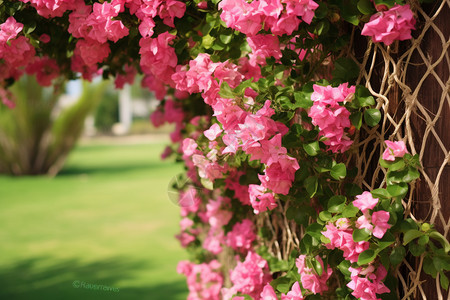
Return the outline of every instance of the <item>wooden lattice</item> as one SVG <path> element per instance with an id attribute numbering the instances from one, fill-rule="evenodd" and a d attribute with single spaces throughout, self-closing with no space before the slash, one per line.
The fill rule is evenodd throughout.
<path id="1" fill-rule="evenodd" d="M 414 184 L 409 195 L 403 202 L 407 215 L 418 221 L 426 221 L 432 224 L 448 239 L 450 224 L 450 126 L 448 126 L 450 118 L 450 59 L 449 55 L 450 39 L 450 0 L 438 0 L 428 5 L 419 5 L 418 1 L 408 1 L 416 14 L 417 22 L 414 37 L 410 42 L 395 43 L 390 46 L 369 41 L 366 48 L 364 40 L 355 41 L 355 59 L 361 62 L 362 72 L 358 81 L 365 85 L 377 99 L 377 106 L 383 113 L 383 119 L 378 128 L 364 127 L 359 138 L 359 151 L 355 160 L 360 171 L 357 181 L 368 190 L 385 186 L 384 169 L 377 165 L 378 160 L 384 150 L 384 139 L 405 141 L 412 154 L 419 154 L 422 166 L 421 179 Z M 397 271 L 402 299 L 450 299 L 450 295 L 439 287 L 439 275 L 435 280 L 422 272 L 423 256 L 417 259 L 413 257 L 405 259 L 404 264 Z"/>

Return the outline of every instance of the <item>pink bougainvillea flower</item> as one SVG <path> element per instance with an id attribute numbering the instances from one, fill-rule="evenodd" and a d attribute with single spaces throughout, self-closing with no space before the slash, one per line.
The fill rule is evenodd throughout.
<path id="1" fill-rule="evenodd" d="M 360 195 L 356 196 L 356 200 L 353 201 L 353 205 L 358 208 L 364 213 L 369 209 L 373 209 L 376 205 L 377 204 L 379 199 L 377 198 L 373 198 L 372 194 L 370 192 L 366 191 Z"/>
<path id="2" fill-rule="evenodd" d="M 217 260 L 213 260 L 208 263 L 196 264 L 186 261 L 180 261 L 177 267 L 177 272 L 180 274 L 184 274 L 187 278 L 187 283 L 189 290 L 188 299 L 204 299 L 217 300 L 221 299 L 220 294 L 223 283 L 223 277 L 219 270 L 221 266 Z"/>
<path id="3" fill-rule="evenodd" d="M 386 276 L 387 272 L 384 266 L 380 265 L 377 269 L 375 273 L 373 273 L 375 268 L 372 265 L 365 269 L 361 267 L 356 269 L 351 267 L 349 269 L 351 272 L 351 281 L 346 285 L 353 290 L 352 295 L 359 299 L 364 300 L 378 300 L 377 294 L 381 294 L 390 292 L 390 290 L 386 287 L 382 281 Z"/>
<path id="4" fill-rule="evenodd" d="M 373 230 L 373 226 L 370 221 L 371 220 L 364 215 L 358 218 L 356 222 L 356 227 L 359 229 L 368 229 L 371 233 Z"/>
<path id="5" fill-rule="evenodd" d="M 278 206 L 277 204 L 273 193 L 267 192 L 267 190 L 264 186 L 252 184 L 250 184 L 248 188 L 250 202 L 254 210 L 254 214 L 258 214 L 267 210 L 271 210 Z"/>
<path id="6" fill-rule="evenodd" d="M 260 295 L 260 299 L 263 300 L 278 300 L 278 298 L 273 288 L 270 284 L 266 284 L 264 287 L 264 288 Z"/>
<path id="7" fill-rule="evenodd" d="M 204 135 L 211 141 L 213 141 L 222 133 L 222 129 L 221 129 L 219 124 L 215 123 L 209 129 L 204 131 Z"/>
<path id="8" fill-rule="evenodd" d="M 389 212 L 385 211 L 377 211 L 372 214 L 372 222 L 374 226 L 373 233 L 374 236 L 381 239 L 389 228 L 392 226 L 386 222 L 390 221 L 389 220 L 390 216 Z"/>
<path id="9" fill-rule="evenodd" d="M 375 42 L 382 42 L 388 45 L 392 44 L 394 40 L 407 40 L 412 38 L 411 31 L 415 29 L 414 25 L 416 21 L 409 5 L 404 5 L 402 6 L 397 4 L 387 11 L 383 11 L 376 14 L 371 17 L 368 23 L 365 24 L 361 33 L 362 35 L 371 36 Z"/>
<path id="10" fill-rule="evenodd" d="M 387 146 L 387 147 L 382 156 L 383 159 L 389 161 L 394 161 L 396 157 L 403 157 L 409 151 L 407 151 L 405 143 L 402 141 L 398 141 L 394 142 L 387 140 L 385 142 Z"/>
<path id="11" fill-rule="evenodd" d="M 195 153 L 195 151 L 198 146 L 196 142 L 193 139 L 189 138 L 185 138 L 183 141 L 182 146 L 182 150 L 184 155 L 191 156 Z"/>
<path id="12" fill-rule="evenodd" d="M 300 286 L 298 281 L 294 283 L 290 291 L 286 294 L 282 294 L 281 300 L 303 300 L 304 298 L 301 291 Z"/>
<path id="13" fill-rule="evenodd" d="M 251 249 L 253 241 L 256 239 L 255 229 L 252 221 L 245 219 L 241 222 L 239 222 L 234 225 L 232 230 L 227 234 L 226 239 L 226 244 L 235 250 L 246 253 L 245 252 Z"/>
<path id="14" fill-rule="evenodd" d="M 263 290 L 264 286 L 271 280 L 271 277 L 267 261 L 260 256 L 254 252 L 250 251 L 243 262 L 238 261 L 237 266 L 231 271 L 230 275 L 230 279 L 233 285 L 232 289 L 236 291 L 241 293 L 250 295 L 256 299 L 258 295 L 260 295 Z"/>
<path id="15" fill-rule="evenodd" d="M 24 25 L 23 24 L 18 22 L 11 15 L 5 22 L 0 25 L 0 43 L 4 43 L 7 42 L 12 39 L 16 38 L 18 34 L 22 31 Z"/>
<path id="16" fill-rule="evenodd" d="M 312 118 L 312 123 L 320 128 L 320 135 L 326 137 L 325 144 L 328 145 L 330 150 L 335 153 L 340 152 L 344 152 L 349 149 L 353 142 L 347 135 L 348 134 L 344 131 L 352 125 L 349 119 L 350 113 L 346 108 L 340 105 L 350 100 L 353 96 L 355 92 L 355 86 L 348 87 L 348 84 L 344 83 L 337 87 L 314 85 L 314 91 L 311 96 L 311 100 L 313 101 L 313 105 L 308 112 L 308 116 Z"/>
<path id="17" fill-rule="evenodd" d="M 314 272 L 312 269 L 307 267 L 305 263 L 306 255 L 300 255 L 296 260 L 296 264 L 299 273 L 301 277 L 301 281 L 303 288 L 312 292 L 315 294 L 322 294 L 323 292 L 328 290 L 327 281 L 332 274 L 332 270 L 330 266 L 327 267 L 327 272 L 325 272 L 320 276 Z M 322 268 L 325 268 L 322 260 L 318 255 L 314 258 L 321 264 Z"/>

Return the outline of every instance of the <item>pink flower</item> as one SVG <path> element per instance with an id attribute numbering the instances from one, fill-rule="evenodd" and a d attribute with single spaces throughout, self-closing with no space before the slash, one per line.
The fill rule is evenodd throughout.
<path id="1" fill-rule="evenodd" d="M 236 267 L 231 271 L 230 275 L 230 279 L 233 284 L 233 289 L 244 294 L 247 294 L 255 298 L 262 292 L 265 285 L 271 280 L 271 276 L 269 270 L 267 261 L 260 256 L 254 252 L 250 251 L 245 258 L 244 262 L 238 262 Z"/>
<path id="2" fill-rule="evenodd" d="M 215 123 L 209 129 L 205 131 L 204 132 L 205 137 L 206 137 L 211 141 L 215 140 L 222 132 L 222 129 L 221 129 L 219 124 Z"/>
<path id="3" fill-rule="evenodd" d="M 330 150 L 335 153 L 340 152 L 346 152 L 353 142 L 347 135 L 345 132 L 346 128 L 350 128 L 351 124 L 349 119 L 350 113 L 346 108 L 340 105 L 340 104 L 351 100 L 355 91 L 355 86 L 348 88 L 346 82 L 337 87 L 313 85 L 314 91 L 311 98 L 314 102 L 307 115 L 312 118 L 312 123 L 320 128 L 320 135 L 326 137 L 325 144 L 328 145 Z"/>
<path id="4" fill-rule="evenodd" d="M 307 267 L 305 262 L 306 258 L 306 255 L 300 255 L 296 260 L 296 264 L 299 273 L 301 277 L 301 281 L 303 288 L 307 289 L 315 294 L 319 293 L 320 295 L 323 292 L 328 290 L 327 281 L 332 274 L 332 270 L 330 266 L 327 267 L 327 272 L 323 272 L 321 276 L 314 273 L 312 269 Z M 314 257 L 321 265 L 323 270 L 324 266 L 322 259 L 318 256 Z"/>
<path id="5" fill-rule="evenodd" d="M 123 68 L 123 73 L 117 73 L 116 78 L 114 83 L 116 88 L 118 89 L 122 89 L 126 83 L 131 84 L 129 85 L 133 84 L 137 71 L 132 65 L 126 64 L 125 64 Z"/>
<path id="6" fill-rule="evenodd" d="M 375 42 L 383 42 L 387 45 L 392 44 L 394 40 L 407 40 L 412 38 L 411 31 L 415 29 L 414 25 L 416 21 L 412 12 L 408 4 L 402 6 L 397 4 L 387 11 L 377 13 L 371 17 L 369 22 L 365 24 L 361 33 L 362 35 L 371 36 Z"/>
<path id="7" fill-rule="evenodd" d="M 365 191 L 360 195 L 356 196 L 356 200 L 353 201 L 353 205 L 358 208 L 364 213 L 369 209 L 373 209 L 376 205 L 377 204 L 379 199 L 377 198 L 373 198 L 372 194 L 369 192 Z"/>
<path id="8" fill-rule="evenodd" d="M 221 253 L 223 249 L 221 244 L 224 244 L 224 233 L 222 229 L 220 228 L 213 228 L 211 227 L 206 237 L 203 242 L 203 248 L 215 255 L 217 255 Z"/>
<path id="9" fill-rule="evenodd" d="M 139 26 L 139 31 L 142 37 L 150 37 L 154 34 L 154 30 L 152 29 L 155 27 L 155 23 L 152 18 L 144 17 L 146 18 L 143 18 Z"/>
<path id="10" fill-rule="evenodd" d="M 171 83 L 171 77 L 175 70 L 178 60 L 175 51 L 175 49 L 170 46 L 171 42 L 175 39 L 175 35 L 173 35 L 168 32 L 164 32 L 154 39 L 149 37 L 145 38 L 141 38 L 139 44 L 141 48 L 139 52 L 141 55 L 140 65 L 144 73 L 149 74 L 149 73 L 167 83 Z"/>
<path id="11" fill-rule="evenodd" d="M 44 57 L 40 58 L 36 57 L 34 61 L 27 66 L 26 71 L 29 74 L 36 74 L 36 78 L 38 83 L 42 86 L 50 86 L 53 79 L 59 76 L 59 68 L 57 63 L 55 60 L 48 57 Z"/>
<path id="12" fill-rule="evenodd" d="M 367 269 L 359 268 L 356 269 L 351 267 L 349 269 L 351 272 L 351 281 L 346 285 L 353 290 L 352 295 L 359 299 L 364 300 L 378 300 L 377 294 L 387 293 L 391 291 L 386 287 L 382 281 L 386 276 L 387 272 L 384 266 L 380 265 L 377 269 L 375 274 L 373 273 L 374 267 L 370 265 Z M 360 275 L 365 276 L 360 278 Z"/>
<path id="13" fill-rule="evenodd" d="M 295 282 L 291 288 L 291 289 L 285 296 L 283 293 L 281 299 L 284 300 L 303 300 L 304 298 L 301 291 L 300 286 L 298 281 L 296 282 Z"/>
<path id="14" fill-rule="evenodd" d="M 111 51 L 108 43 L 101 43 L 96 41 L 80 39 L 77 43 L 74 52 L 75 55 L 79 55 L 82 59 L 84 63 L 89 66 L 92 66 L 102 62 L 108 57 Z"/>
<path id="15" fill-rule="evenodd" d="M 277 36 L 271 35 L 264 35 L 256 35 L 252 37 L 247 37 L 247 41 L 252 51 L 250 55 L 250 64 L 259 64 L 263 66 L 266 65 L 266 58 L 273 57 L 278 61 L 282 56 L 279 41 Z"/>
<path id="16" fill-rule="evenodd" d="M 314 16 L 314 12 L 319 6 L 317 3 L 312 0 L 282 0 L 282 2 L 287 3 L 287 7 L 286 10 L 288 14 L 294 14 L 294 15 L 302 17 L 302 20 L 307 23 L 310 24 Z"/>
<path id="17" fill-rule="evenodd" d="M 174 22 L 174 18 L 182 18 L 186 10 L 186 5 L 184 2 L 175 0 L 167 0 L 165 1 L 160 1 L 162 2 L 158 10 L 158 14 L 161 19 L 163 19 L 163 23 L 171 27 L 175 27 Z"/>
<path id="18" fill-rule="evenodd" d="M 254 214 L 258 214 L 267 210 L 271 210 L 278 206 L 277 204 L 273 193 L 267 193 L 267 189 L 260 185 L 250 184 L 248 188 L 249 195 L 251 204 L 254 210 Z"/>
<path id="19" fill-rule="evenodd" d="M 407 151 L 405 143 L 402 141 L 398 141 L 394 142 L 387 140 L 385 142 L 387 146 L 387 147 L 382 156 L 383 159 L 387 161 L 394 161 L 396 157 L 403 157 L 409 151 Z"/>
<path id="20" fill-rule="evenodd" d="M 391 228 L 391 225 L 387 223 L 389 220 L 390 216 L 389 212 L 380 210 L 382 211 L 377 211 L 372 214 L 372 222 L 374 226 L 373 233 L 374 236 L 381 239 L 389 228 Z"/>
<path id="21" fill-rule="evenodd" d="M 241 222 L 239 222 L 234 225 L 232 230 L 227 234 L 226 239 L 226 244 L 235 250 L 243 252 L 251 249 L 253 241 L 256 239 L 255 229 L 252 221 L 245 219 Z"/>
<path id="22" fill-rule="evenodd" d="M 183 141 L 182 146 L 183 154 L 188 156 L 192 156 L 195 152 L 198 146 L 196 142 L 192 139 L 188 138 L 185 138 Z"/>
<path id="23" fill-rule="evenodd" d="M 345 259 L 353 263 L 357 261 L 359 254 L 368 249 L 370 244 L 365 241 L 358 242 L 354 242 L 352 235 L 353 231 L 352 229 L 338 229 L 333 223 L 328 223 L 326 226 L 326 231 L 320 232 L 331 241 L 325 245 L 328 249 L 332 249 L 337 248 L 343 251 L 343 255 Z"/>
<path id="24" fill-rule="evenodd" d="M 368 229 L 371 233 L 373 230 L 373 225 L 371 224 L 369 219 L 364 215 L 358 218 L 356 222 L 356 227 L 359 229 L 364 229 L 362 228 Z"/>
<path id="25" fill-rule="evenodd" d="M 260 299 L 263 300 L 278 300 L 278 298 L 273 288 L 270 284 L 266 284 L 264 287 L 264 288 L 260 295 Z"/>
<path id="26" fill-rule="evenodd" d="M 0 25 L 0 43 L 5 43 L 11 40 L 16 38 L 19 32 L 20 33 L 21 32 L 23 28 L 23 24 L 18 22 L 11 15 L 6 21 Z"/>
<path id="27" fill-rule="evenodd" d="M 177 267 L 177 272 L 180 274 L 184 274 L 187 278 L 187 283 L 189 290 L 188 299 L 204 299 L 217 300 L 221 299 L 220 293 L 223 283 L 223 277 L 219 270 L 221 266 L 217 260 L 212 260 L 210 263 L 195 264 L 188 261 L 180 261 Z"/>
<path id="28" fill-rule="evenodd" d="M 47 34 L 42 34 L 39 38 L 40 41 L 45 44 L 45 43 L 49 43 L 51 39 L 49 35 Z"/>

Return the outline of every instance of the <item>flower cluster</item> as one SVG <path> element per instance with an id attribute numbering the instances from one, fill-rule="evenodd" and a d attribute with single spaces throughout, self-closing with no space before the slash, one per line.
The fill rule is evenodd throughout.
<path id="1" fill-rule="evenodd" d="M 350 267 L 349 270 L 351 273 L 351 281 L 346 285 L 353 290 L 352 295 L 359 299 L 364 300 L 369 300 L 378 299 L 377 294 L 389 293 L 390 291 L 384 284 L 382 281 L 386 276 L 387 272 L 383 265 L 380 265 L 375 272 L 375 267 L 372 265 L 364 269 L 362 267 L 358 268 L 354 268 Z"/>
<path id="2" fill-rule="evenodd" d="M 236 267 L 230 272 L 230 279 L 233 285 L 230 289 L 224 290 L 224 299 L 232 299 L 229 297 L 238 292 L 249 295 L 255 298 L 260 295 L 264 288 L 264 287 L 271 279 L 267 262 L 262 257 L 255 253 L 250 251 L 243 262 L 238 262 Z"/>
<path id="3" fill-rule="evenodd" d="M 343 257 L 347 260 L 353 263 L 357 261 L 360 253 L 368 249 L 370 244 L 366 241 L 355 242 L 352 235 L 353 233 L 353 229 L 349 220 L 344 218 L 342 218 L 337 220 L 335 224 L 329 222 L 326 226 L 326 230 L 322 234 L 331 241 L 325 245 L 327 248 L 332 249 L 336 248 L 343 251 Z"/>
<path id="4" fill-rule="evenodd" d="M 411 31 L 415 29 L 415 22 L 414 16 L 408 4 L 406 5 L 399 5 L 397 4 L 388 10 L 379 12 L 371 17 L 369 22 L 365 24 L 361 33 L 362 35 L 371 36 L 375 42 L 382 42 L 388 45 L 392 44 L 394 40 L 407 40 L 412 38 Z"/>
<path id="5" fill-rule="evenodd" d="M 269 29 L 276 35 L 290 34 L 297 29 L 301 21 L 299 17 L 306 23 L 310 24 L 314 15 L 314 10 L 318 9 L 318 4 L 311 0 L 302 0 L 298 1 L 286 0 L 257 0 L 250 3 L 243 0 L 224 0 L 219 3 L 219 8 L 222 9 L 221 18 L 226 24 L 229 27 L 239 31 L 249 36 L 255 36 L 262 28 L 263 23 L 265 30 Z"/>
<path id="6" fill-rule="evenodd" d="M 189 289 L 189 293 L 188 300 L 199 300 L 203 299 L 220 300 L 220 290 L 223 284 L 223 277 L 220 272 L 218 272 L 221 266 L 219 262 L 213 259 L 210 263 L 194 264 L 188 261 L 181 261 L 178 265 L 177 272 L 186 275 Z"/>
<path id="7" fill-rule="evenodd" d="M 351 146 L 352 141 L 344 131 L 351 126 L 349 118 L 351 113 L 341 104 L 351 101 L 355 91 L 355 86 L 347 87 L 346 82 L 337 87 L 314 85 L 314 91 L 311 97 L 314 102 L 308 114 L 312 119 L 312 123 L 320 128 L 320 134 L 327 139 L 324 142 L 332 152 L 345 152 Z"/>
<path id="8" fill-rule="evenodd" d="M 307 266 L 306 259 L 306 255 L 300 255 L 296 260 L 296 264 L 299 273 L 301 277 L 300 281 L 303 287 L 314 294 L 322 294 L 323 292 L 328 290 L 327 281 L 333 272 L 329 265 L 327 266 L 326 271 L 321 274 L 320 276 L 313 271 L 312 268 Z M 315 259 L 321 266 L 322 270 L 325 270 L 324 266 L 323 261 L 319 256 L 316 256 Z"/>
<path id="9" fill-rule="evenodd" d="M 23 69 L 30 63 L 31 63 L 35 54 L 35 48 L 30 44 L 29 39 L 24 36 L 19 34 L 23 29 L 23 24 L 18 22 L 11 15 L 4 23 L 0 25 L 0 82 L 9 78 L 13 78 L 18 79 L 23 73 Z"/>

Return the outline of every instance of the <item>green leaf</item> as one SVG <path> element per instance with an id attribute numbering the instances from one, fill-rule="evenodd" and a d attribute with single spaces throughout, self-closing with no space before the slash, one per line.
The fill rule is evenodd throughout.
<path id="1" fill-rule="evenodd" d="M 412 255 L 417 257 L 423 254 L 425 251 L 426 250 L 425 245 L 421 245 L 415 242 L 411 242 L 413 243 L 409 243 L 408 248 Z"/>
<path id="2" fill-rule="evenodd" d="M 202 178 L 201 177 L 201 182 L 204 187 L 210 190 L 213 190 L 213 182 L 208 179 Z"/>
<path id="3" fill-rule="evenodd" d="M 365 87 L 361 85 L 357 85 L 355 91 L 355 98 L 353 102 L 354 103 L 358 105 L 358 107 L 365 107 L 375 105 L 375 101 L 372 95 L 369 90 Z"/>
<path id="4" fill-rule="evenodd" d="M 317 239 L 321 239 L 320 238 L 322 235 L 321 231 L 323 230 L 323 226 L 317 223 L 313 223 L 307 227 L 306 232 L 308 234 Z"/>
<path id="5" fill-rule="evenodd" d="M 396 248 L 395 247 L 390 256 L 390 260 L 391 264 L 395 266 L 401 263 L 403 260 L 406 254 L 406 249 L 402 246 L 400 246 Z"/>
<path id="6" fill-rule="evenodd" d="M 447 240 L 443 235 L 436 231 L 434 231 L 429 234 L 430 238 L 434 239 L 441 243 L 441 244 L 443 247 L 445 252 L 448 253 L 450 250 L 450 244 Z"/>
<path id="7" fill-rule="evenodd" d="M 330 173 L 333 178 L 337 180 L 340 180 L 345 178 L 346 176 L 346 169 L 345 164 L 341 163 L 340 163 L 338 164 L 337 164 L 333 167 L 332 168 Z"/>
<path id="8" fill-rule="evenodd" d="M 423 263 L 423 269 L 426 274 L 430 275 L 434 278 L 436 278 L 438 272 L 436 269 L 432 259 L 428 256 L 426 256 Z"/>
<path id="9" fill-rule="evenodd" d="M 388 190 L 382 188 L 378 188 L 371 191 L 372 196 L 375 198 L 383 198 L 388 199 L 392 197 L 392 196 L 388 191 Z"/>
<path id="10" fill-rule="evenodd" d="M 428 235 L 424 235 L 420 237 L 417 242 L 418 242 L 419 245 L 426 245 L 429 241 L 429 237 Z"/>
<path id="11" fill-rule="evenodd" d="M 371 15 L 373 14 L 375 10 L 373 4 L 370 0 L 360 0 L 357 5 L 358 9 L 362 14 L 367 15 Z"/>
<path id="12" fill-rule="evenodd" d="M 443 273 L 445 272 L 440 272 L 439 274 L 440 284 L 443 289 L 448 290 L 449 285 L 449 281 L 448 277 Z"/>
<path id="13" fill-rule="evenodd" d="M 318 186 L 318 178 L 314 176 L 310 176 L 312 177 L 308 177 L 304 182 L 304 186 L 306 190 L 310 197 L 311 198 L 316 194 Z"/>
<path id="14" fill-rule="evenodd" d="M 343 211 L 345 207 L 346 197 L 341 195 L 336 195 L 332 197 L 331 197 L 328 203 L 328 211 L 332 213 L 339 213 Z"/>
<path id="15" fill-rule="evenodd" d="M 351 267 L 351 263 L 349 261 L 345 260 L 343 260 L 338 266 L 338 268 L 341 272 L 343 274 L 346 276 L 350 276 L 351 275 L 351 271 L 350 273 L 349 269 Z"/>
<path id="16" fill-rule="evenodd" d="M 270 282 L 270 283 L 274 289 L 275 289 L 282 293 L 286 293 L 289 292 L 290 288 L 290 284 L 291 280 L 289 278 L 285 277 L 280 277 Z"/>
<path id="17" fill-rule="evenodd" d="M 363 191 L 362 190 L 358 185 L 349 183 L 346 183 L 344 186 L 345 193 L 347 197 L 353 197 L 362 194 Z"/>
<path id="18" fill-rule="evenodd" d="M 392 162 L 388 167 L 390 171 L 397 171 L 403 169 L 405 166 L 405 162 L 403 158 L 396 158 L 396 161 Z"/>
<path id="19" fill-rule="evenodd" d="M 394 185 L 389 185 L 387 186 L 387 190 L 393 197 L 400 196 L 401 198 L 405 196 L 408 191 L 408 185 L 405 183 L 401 182 L 401 183 Z"/>
<path id="20" fill-rule="evenodd" d="M 381 119 L 381 112 L 377 109 L 366 109 L 364 112 L 364 120 L 367 125 L 371 127 L 373 127 L 377 125 L 380 121 Z"/>
<path id="21" fill-rule="evenodd" d="M 353 112 L 350 116 L 350 120 L 352 125 L 358 130 L 361 128 L 362 124 L 362 113 L 358 111 L 357 112 Z"/>
<path id="22" fill-rule="evenodd" d="M 214 43 L 215 39 L 215 38 L 211 36 L 209 34 L 202 37 L 202 46 L 206 49 L 208 49 L 212 47 Z"/>
<path id="23" fill-rule="evenodd" d="M 316 156 L 320 151 L 319 143 L 320 142 L 316 141 L 309 144 L 303 144 L 303 148 L 308 155 L 312 156 Z"/>
<path id="24" fill-rule="evenodd" d="M 323 272 L 323 270 L 322 266 L 318 260 L 314 259 L 313 258 L 312 265 L 317 275 L 321 276 Z"/>
<path id="25" fill-rule="evenodd" d="M 409 231 L 405 232 L 403 240 L 403 245 L 407 245 L 409 243 L 413 240 L 417 238 L 418 238 L 424 234 L 424 233 L 417 230 L 407 230 Z"/>
<path id="26" fill-rule="evenodd" d="M 352 235 L 353 239 L 355 242 L 366 241 L 370 239 L 371 233 L 367 228 L 363 228 L 361 229 L 355 228 Z"/>
<path id="27" fill-rule="evenodd" d="M 313 104 L 313 102 L 310 97 L 311 97 L 311 93 L 306 93 L 302 91 L 303 92 L 298 92 L 294 93 L 295 105 L 297 107 L 305 108 L 306 109 L 310 108 Z"/>
<path id="28" fill-rule="evenodd" d="M 416 222 L 410 218 L 406 218 L 408 219 L 403 220 L 400 225 L 400 231 L 404 233 L 410 230 L 416 230 L 419 228 Z"/>
<path id="29" fill-rule="evenodd" d="M 235 96 L 233 92 L 233 91 L 229 85 L 226 81 L 224 81 L 221 86 L 219 93 L 219 94 L 222 98 L 233 99 Z"/>
<path id="30" fill-rule="evenodd" d="M 375 260 L 376 255 L 375 251 L 371 249 L 369 249 L 361 253 L 360 254 L 358 258 L 358 265 L 362 265 L 367 264 Z"/>
<path id="31" fill-rule="evenodd" d="M 387 231 L 383 237 L 378 243 L 379 249 L 380 251 L 388 247 L 394 243 L 395 242 L 395 238 L 393 234 L 388 231 Z"/>
<path id="32" fill-rule="evenodd" d="M 220 41 L 224 44 L 226 45 L 230 43 L 232 39 L 232 34 L 227 35 L 223 34 L 222 33 L 219 37 Z"/>
<path id="33" fill-rule="evenodd" d="M 331 219 L 332 217 L 331 213 L 328 211 L 321 211 L 319 214 L 319 218 L 324 221 L 326 222 L 327 221 Z"/>
<path id="34" fill-rule="evenodd" d="M 352 218 L 356 216 L 356 215 L 359 211 L 360 210 L 356 207 L 351 203 L 345 207 L 342 213 L 342 216 L 345 218 Z"/>
<path id="35" fill-rule="evenodd" d="M 333 79 L 342 82 L 353 82 L 358 76 L 360 71 L 359 67 L 356 63 L 355 61 L 350 58 L 341 57 L 334 62 L 335 69 L 332 72 Z"/>

